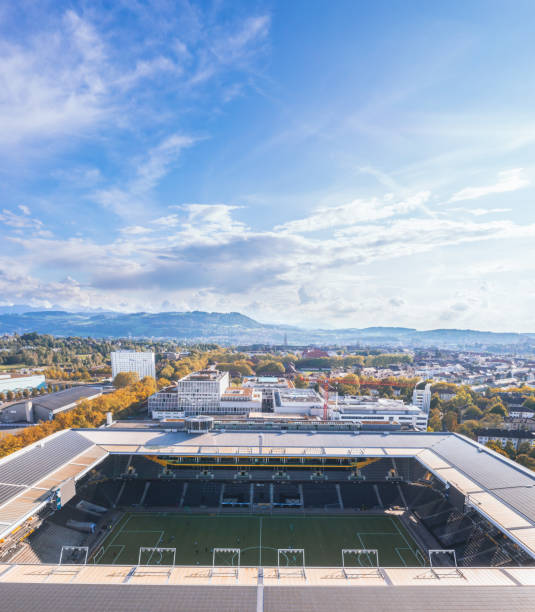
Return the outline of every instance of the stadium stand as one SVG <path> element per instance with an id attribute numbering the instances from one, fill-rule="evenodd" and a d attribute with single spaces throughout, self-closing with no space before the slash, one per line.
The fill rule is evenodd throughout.
<path id="1" fill-rule="evenodd" d="M 152 480 L 146 496 L 143 505 L 147 507 L 178 507 L 179 505 L 183 490 L 183 483 L 170 480 Z"/>
<path id="2" fill-rule="evenodd" d="M 340 506 L 337 493 L 334 484 L 328 483 L 308 483 L 303 484 L 304 506 L 306 508 L 340 509 Z"/>
<path id="3" fill-rule="evenodd" d="M 205 483 L 201 482 L 190 482 L 187 489 L 183 505 L 187 507 L 218 507 L 220 502 L 221 487 L 222 487 L 221 483 L 215 483 L 209 482 Z"/>
<path id="4" fill-rule="evenodd" d="M 343 502 L 344 508 L 348 509 L 350 508 L 359 510 L 379 507 L 380 504 L 373 484 L 365 482 L 358 482 L 356 483 L 344 483 L 340 484 L 340 489 Z"/>

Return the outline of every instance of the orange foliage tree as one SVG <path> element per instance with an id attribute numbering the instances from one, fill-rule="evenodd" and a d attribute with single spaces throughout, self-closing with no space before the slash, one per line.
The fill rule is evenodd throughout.
<path id="1" fill-rule="evenodd" d="M 142 380 L 124 388 L 119 389 L 112 393 L 101 396 L 92 400 L 86 400 L 79 402 L 76 408 L 59 414 L 51 421 L 41 422 L 34 426 L 28 427 L 16 434 L 6 436 L 0 440 L 0 457 L 3 457 L 45 437 L 55 432 L 70 428 L 86 428 L 97 427 L 103 424 L 106 418 L 106 413 L 110 411 L 115 418 L 124 418 L 135 412 L 143 401 L 156 391 L 156 382 L 152 377 L 147 377 Z"/>

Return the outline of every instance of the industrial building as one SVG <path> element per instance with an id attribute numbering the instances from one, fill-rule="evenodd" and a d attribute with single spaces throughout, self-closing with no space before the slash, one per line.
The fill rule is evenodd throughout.
<path id="1" fill-rule="evenodd" d="M 116 375 L 123 372 L 132 372 L 137 374 L 140 380 L 147 376 L 156 378 L 155 363 L 155 356 L 153 352 L 119 351 L 111 352 L 112 377 L 115 378 Z"/>
<path id="2" fill-rule="evenodd" d="M 47 394 L 13 404 L 4 409 L 0 414 L 0 420 L 5 423 L 24 422 L 33 423 L 51 420 L 59 413 L 75 408 L 78 402 L 82 400 L 90 400 L 99 397 L 103 391 L 101 387 L 85 386 L 78 386 L 53 393 Z"/>
<path id="3" fill-rule="evenodd" d="M 45 375 L 39 374 L 38 375 L 22 376 L 0 375 L 0 393 L 6 393 L 9 391 L 16 392 L 23 391 L 27 389 L 41 389 L 46 387 Z"/>

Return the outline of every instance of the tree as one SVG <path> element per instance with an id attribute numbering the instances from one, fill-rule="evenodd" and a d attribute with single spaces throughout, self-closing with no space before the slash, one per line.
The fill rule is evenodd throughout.
<path id="1" fill-rule="evenodd" d="M 505 445 L 504 449 L 510 459 L 514 460 L 516 457 L 517 452 L 511 440 L 508 440 Z"/>
<path id="2" fill-rule="evenodd" d="M 256 374 L 260 376 L 262 375 L 275 376 L 279 376 L 285 374 L 285 369 L 282 363 L 272 360 L 260 362 L 256 368 Z"/>
<path id="3" fill-rule="evenodd" d="M 507 416 L 508 414 L 507 410 L 501 401 L 493 404 L 489 410 L 489 414 L 495 414 L 503 418 Z"/>
<path id="4" fill-rule="evenodd" d="M 455 432 L 457 428 L 458 424 L 458 420 L 456 412 L 452 411 L 448 411 L 444 416 L 443 421 L 443 425 L 446 430 L 451 432 Z"/>
<path id="5" fill-rule="evenodd" d="M 113 385 L 118 389 L 127 387 L 132 384 L 139 381 L 139 377 L 137 373 L 133 372 L 119 372 L 115 377 L 113 381 Z"/>
<path id="6" fill-rule="evenodd" d="M 493 440 L 489 440 L 485 445 L 485 446 L 494 451 L 506 457 L 508 457 L 508 455 L 503 449 L 501 445 L 497 442 Z"/>
<path id="7" fill-rule="evenodd" d="M 174 371 L 173 367 L 169 365 L 167 365 L 161 370 L 160 375 L 161 377 L 166 379 L 170 379 L 173 377 Z"/>
<path id="8" fill-rule="evenodd" d="M 299 376 L 296 376 L 293 382 L 295 387 L 299 389 L 306 388 L 308 387 L 308 382 L 306 381 L 302 375 L 297 375 Z"/>
<path id="9" fill-rule="evenodd" d="M 535 471 L 535 458 L 530 457 L 528 454 L 518 454 L 516 458 L 516 461 L 520 464 L 530 469 Z"/>
<path id="10" fill-rule="evenodd" d="M 517 454 L 525 454 L 529 455 L 532 449 L 531 443 L 526 441 L 519 444 L 517 451 Z"/>
<path id="11" fill-rule="evenodd" d="M 535 396 L 532 395 L 527 397 L 523 403 L 523 407 L 527 409 L 535 411 Z"/>
<path id="12" fill-rule="evenodd" d="M 463 416 L 466 419 L 476 419 L 476 420 L 481 418 L 483 414 L 482 410 L 475 405 L 471 405 L 464 411 Z"/>
<path id="13" fill-rule="evenodd" d="M 433 408 L 430 412 L 430 416 L 428 425 L 431 431 L 442 431 L 442 417 L 440 412 L 437 408 Z"/>
<path id="14" fill-rule="evenodd" d="M 158 389 L 161 389 L 170 386 L 171 384 L 170 380 L 162 377 L 158 379 L 157 383 Z"/>

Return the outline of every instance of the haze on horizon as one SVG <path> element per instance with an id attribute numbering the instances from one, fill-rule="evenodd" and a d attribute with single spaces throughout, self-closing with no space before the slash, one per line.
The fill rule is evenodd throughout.
<path id="1" fill-rule="evenodd" d="M 0 303 L 72 310 L 100 309 L 124 311 L 238 311 L 261 321 L 316 327 L 404 326 L 425 329 L 452 327 L 524 332 L 535 331 L 534 251 L 535 81 L 533 70 L 535 5 L 531 0 L 431 3 L 423 1 L 247 1 L 190 3 L 163 0 L 113 3 L 45 2 L 0 3 L 0 171 L 3 197 L 0 208 Z"/>

